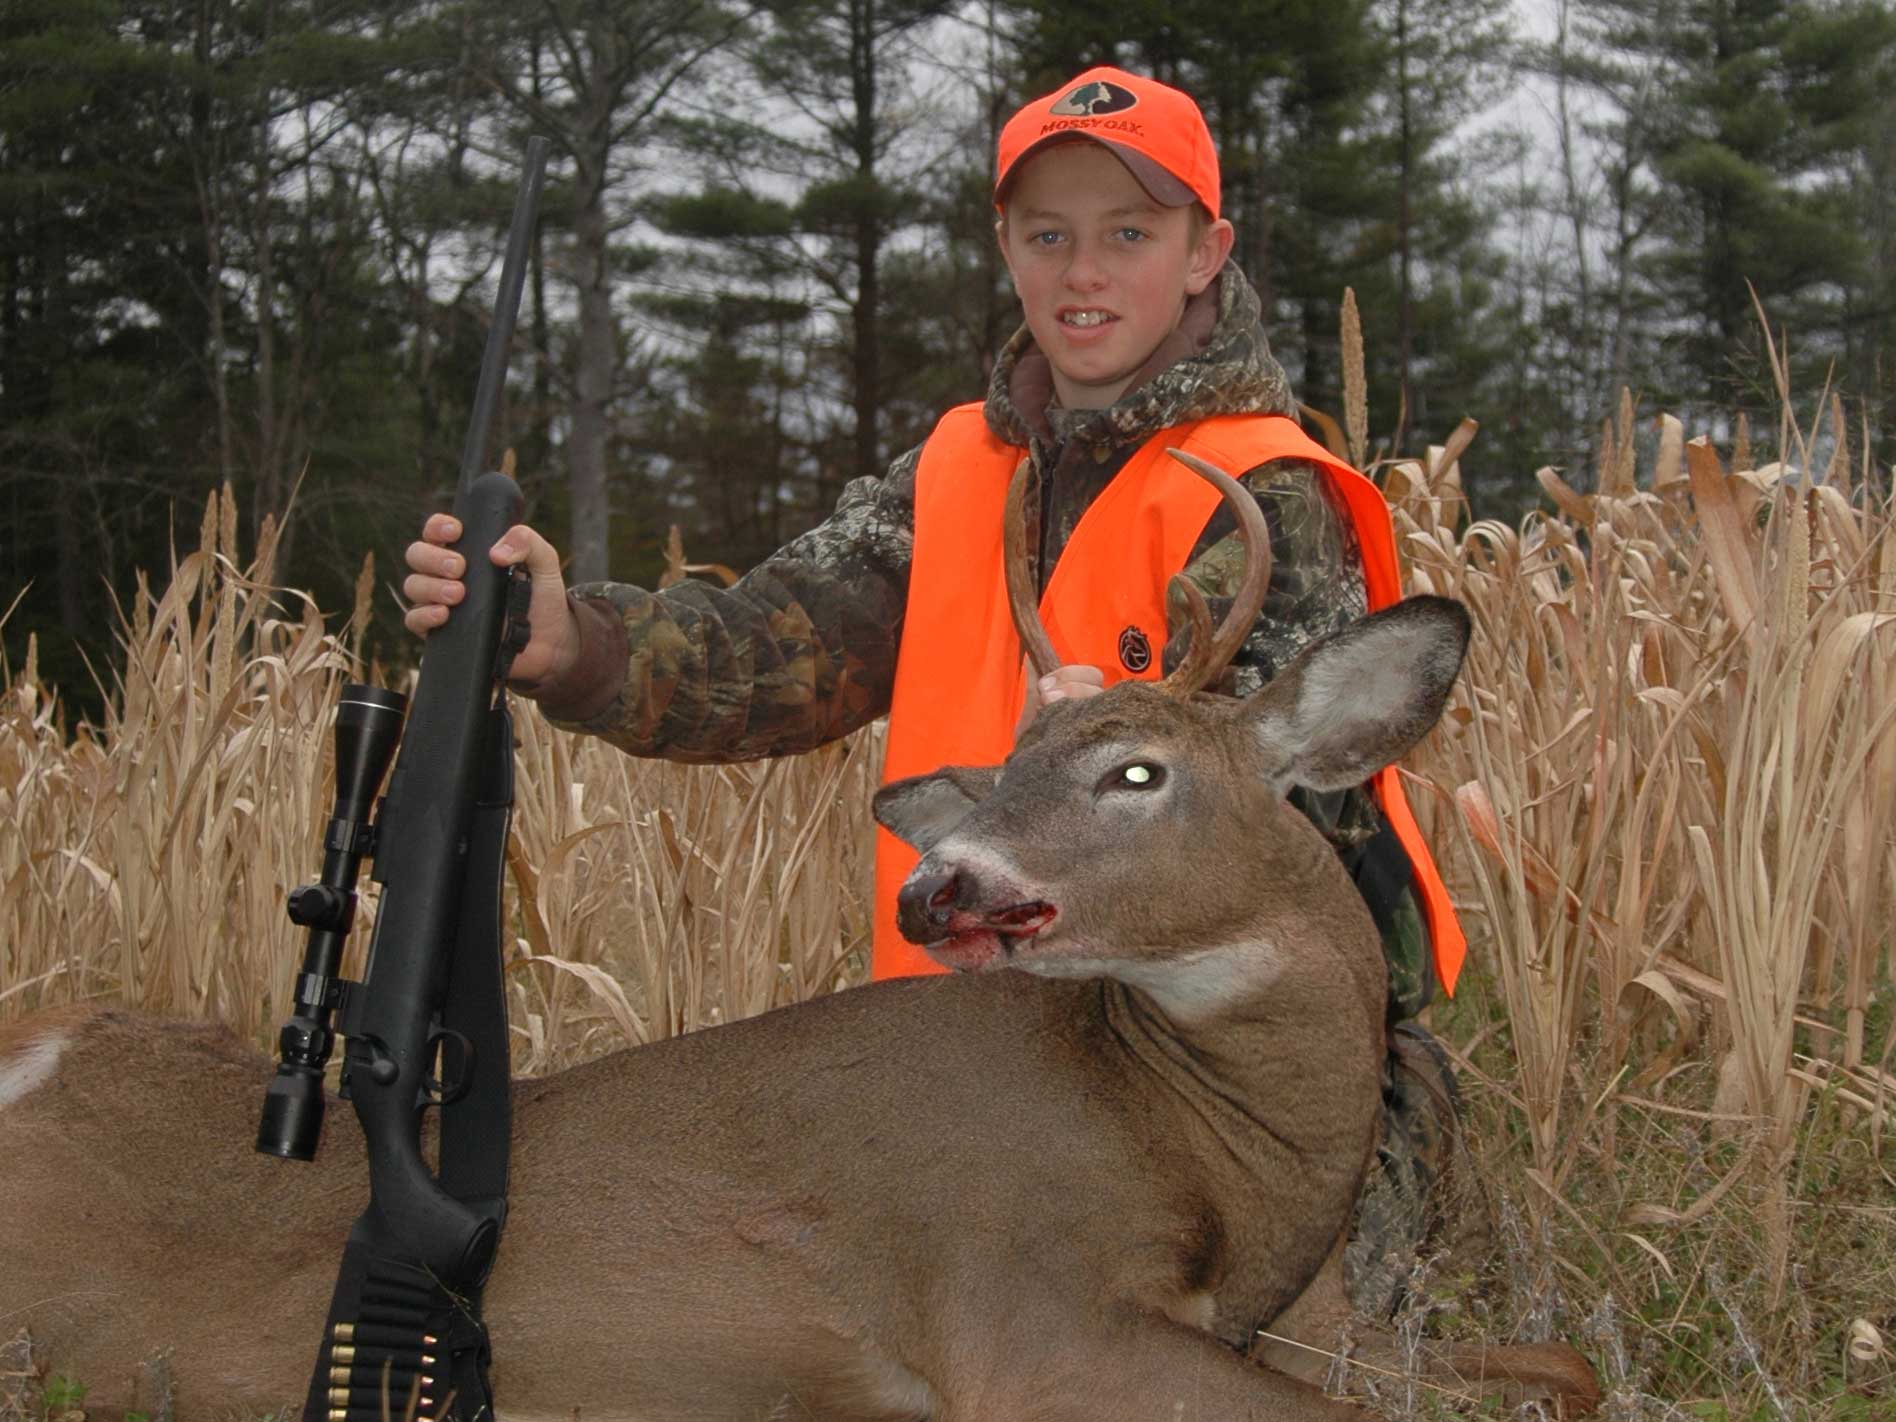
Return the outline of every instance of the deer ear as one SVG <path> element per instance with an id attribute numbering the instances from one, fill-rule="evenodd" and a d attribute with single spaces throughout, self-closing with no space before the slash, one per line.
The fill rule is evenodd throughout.
<path id="1" fill-rule="evenodd" d="M 1280 790 L 1297 784 L 1321 792 L 1356 786 L 1412 748 L 1438 721 L 1464 657 L 1470 632 L 1470 617 L 1460 602 L 1420 595 L 1379 612 L 1309 646 L 1240 709 Z"/>
<path id="2" fill-rule="evenodd" d="M 872 808 L 877 821 L 922 854 L 953 830 L 992 789 L 1000 772 L 999 767 L 946 767 L 934 773 L 897 780 L 882 787 L 873 797 Z"/>

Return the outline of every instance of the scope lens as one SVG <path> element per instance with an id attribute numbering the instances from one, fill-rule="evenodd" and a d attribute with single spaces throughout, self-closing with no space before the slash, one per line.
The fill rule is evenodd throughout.
<path id="1" fill-rule="evenodd" d="M 335 726 L 336 751 L 336 817 L 358 823 L 365 821 L 398 743 L 407 701 L 402 694 L 375 687 L 354 683 L 346 685 L 339 701 Z"/>
<path id="2" fill-rule="evenodd" d="M 268 1089 L 256 1141 L 256 1150 L 284 1158 L 308 1161 L 313 1159 L 320 1140 L 325 1103 L 321 1075 L 308 1068 L 289 1064 L 280 1065 Z"/>

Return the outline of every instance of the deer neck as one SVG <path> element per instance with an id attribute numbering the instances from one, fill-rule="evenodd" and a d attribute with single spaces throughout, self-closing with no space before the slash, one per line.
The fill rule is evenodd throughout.
<path id="1" fill-rule="evenodd" d="M 1334 898 L 1327 899 L 1323 927 L 1296 912 L 1272 911 L 1242 940 L 1174 960 L 1147 985 L 1136 971 L 1100 979 L 1103 1012 L 1113 1031 L 1152 1081 L 1187 1105 L 1238 1155 L 1291 1153 L 1308 1163 L 1329 1154 L 1359 1158 L 1380 1099 L 1386 974 L 1370 917 L 1339 868 Z M 1311 1062 L 1323 1063 L 1322 1090 L 1311 1090 Z M 1340 911 L 1353 919 L 1339 930 L 1333 916 Z"/>

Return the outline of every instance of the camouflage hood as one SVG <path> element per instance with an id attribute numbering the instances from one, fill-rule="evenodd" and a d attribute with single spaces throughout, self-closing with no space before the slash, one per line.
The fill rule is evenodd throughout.
<path id="1" fill-rule="evenodd" d="M 1117 403 L 1102 410 L 1063 412 L 1059 442 L 1090 448 L 1095 460 L 1104 462 L 1169 426 L 1213 415 L 1239 413 L 1296 414 L 1284 370 L 1270 353 L 1256 292 L 1236 266 L 1228 262 L 1209 288 L 1189 300 L 1179 327 L 1158 347 Z M 1051 366 L 1024 324 L 1003 348 L 994 368 L 985 406 L 986 421 L 996 435 L 1012 445 L 1033 447 L 1039 455 L 1056 436 L 1047 414 L 1054 395 Z"/>

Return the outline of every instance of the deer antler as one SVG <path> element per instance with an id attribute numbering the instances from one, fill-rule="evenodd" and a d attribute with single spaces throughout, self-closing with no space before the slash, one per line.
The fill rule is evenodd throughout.
<path id="1" fill-rule="evenodd" d="M 1254 499 L 1237 482 L 1214 465 L 1175 447 L 1165 451 L 1217 487 L 1233 512 L 1246 547 L 1245 575 L 1222 626 L 1214 634 L 1209 609 L 1201 592 L 1190 580 L 1176 575 L 1171 582 L 1183 597 L 1192 633 L 1189 651 L 1179 666 L 1158 685 L 1161 690 L 1181 698 L 1197 693 L 1219 674 L 1244 641 L 1263 604 L 1268 587 L 1271 561 L 1268 527 Z M 1009 602 L 1017 632 L 1036 675 L 1046 675 L 1059 665 L 1058 657 L 1039 618 L 1026 547 L 1026 501 L 1031 472 L 1030 460 L 1021 460 L 1009 485 L 1004 522 L 1004 563 Z"/>
<path id="2" fill-rule="evenodd" d="M 1021 644 L 1037 676 L 1046 676 L 1059 666 L 1059 659 L 1038 616 L 1038 597 L 1033 584 L 1026 545 L 1025 514 L 1031 474 L 1031 459 L 1023 458 L 1018 464 L 1007 491 L 1004 521 L 1004 569 L 1010 608 Z"/>
<path id="3" fill-rule="evenodd" d="M 1159 684 L 1161 689 L 1179 698 L 1189 698 L 1215 679 L 1243 644 L 1266 598 L 1272 564 L 1268 526 L 1254 498 L 1220 468 L 1177 447 L 1165 451 L 1219 489 L 1235 518 L 1246 548 L 1245 573 L 1224 621 L 1213 636 L 1209 609 L 1198 587 L 1182 575 L 1174 575 L 1170 586 L 1183 596 L 1192 631 L 1190 647 L 1181 663 Z"/>

